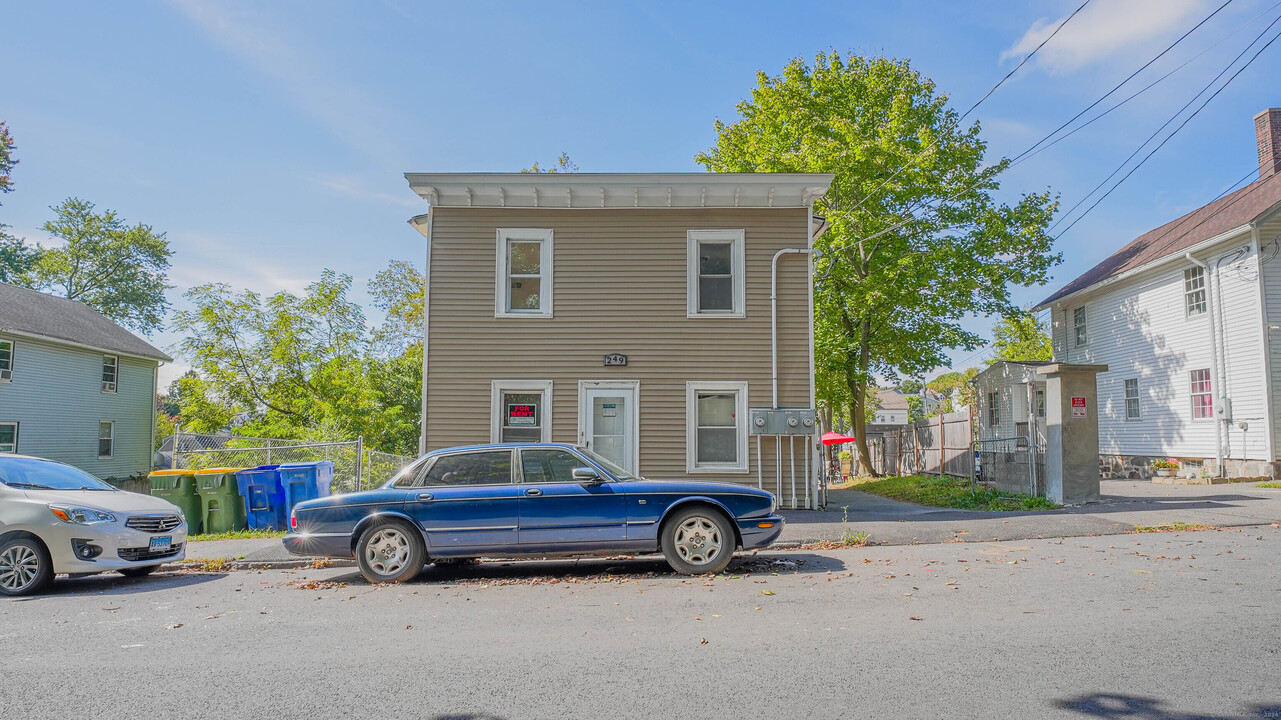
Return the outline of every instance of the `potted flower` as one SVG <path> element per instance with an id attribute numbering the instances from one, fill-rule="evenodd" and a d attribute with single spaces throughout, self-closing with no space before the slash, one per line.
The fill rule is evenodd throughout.
<path id="1" fill-rule="evenodd" d="M 1173 458 L 1169 458 L 1163 460 L 1159 459 L 1151 461 L 1151 466 L 1154 470 L 1155 474 L 1160 477 L 1175 477 L 1180 466 L 1179 462 Z"/>
<path id="2" fill-rule="evenodd" d="M 852 475 L 852 453 L 847 450 L 841 450 L 839 455 L 841 470 L 843 476 L 848 477 Z"/>

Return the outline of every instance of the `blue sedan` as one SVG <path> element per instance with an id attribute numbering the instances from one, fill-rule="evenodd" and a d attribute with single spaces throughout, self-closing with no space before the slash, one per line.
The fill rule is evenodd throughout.
<path id="1" fill-rule="evenodd" d="M 491 556 L 512 557 L 662 553 L 674 570 L 689 574 L 714 573 L 726 568 L 736 548 L 761 548 L 776 540 L 783 527 L 774 495 L 764 490 L 728 483 L 648 480 L 633 475 L 587 448 L 558 444 L 505 444 L 450 448 L 425 454 L 379 489 L 304 501 L 294 507 L 284 545 L 294 555 L 357 559 L 362 574 L 370 583 L 401 582 L 414 578 L 427 563 Z"/>

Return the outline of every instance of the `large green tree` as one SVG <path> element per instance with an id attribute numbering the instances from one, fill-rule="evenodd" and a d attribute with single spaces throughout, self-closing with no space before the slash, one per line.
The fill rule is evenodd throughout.
<path id="1" fill-rule="evenodd" d="M 824 255 L 815 262 L 820 281 L 815 290 L 815 350 L 819 400 L 832 407 L 848 407 L 863 470 L 872 471 L 864 430 L 867 404 L 877 377 L 918 377 L 948 361 L 947 349 L 981 347 L 983 338 L 960 325 L 965 316 L 1012 312 L 1009 286 L 1045 283 L 1049 270 L 1059 259 L 1045 230 L 1058 204 L 1049 192 L 1022 195 L 1012 205 L 996 200 L 997 178 L 1009 162 L 984 163 L 986 149 L 977 123 L 966 127 L 943 94 L 904 60 L 832 54 L 818 54 L 812 66 L 798 57 L 776 77 L 760 72 L 750 98 L 736 106 L 740 117 L 729 125 L 716 120 L 717 144 L 695 158 L 709 170 L 720 172 L 829 172 L 835 175 L 830 191 L 814 208 L 830 225 L 815 245 Z"/>
<path id="2" fill-rule="evenodd" d="M 989 365 L 998 361 L 1047 361 L 1052 359 L 1052 348 L 1051 339 L 1047 326 L 1033 314 L 1026 312 L 1016 312 L 1003 317 L 993 328 L 995 355 L 987 361 Z"/>
<path id="3" fill-rule="evenodd" d="M 375 333 L 374 340 L 376 348 L 393 354 L 402 353 L 415 342 L 421 344 L 422 335 L 425 289 L 425 275 L 413 263 L 400 260 L 392 260 L 385 269 L 381 270 L 367 284 L 374 306 L 384 312 L 384 323 Z"/>
<path id="4" fill-rule="evenodd" d="M 40 255 L 37 250 L 27 245 L 24 240 L 8 234 L 9 225 L 0 222 L 0 282 L 16 283 L 28 272 Z M 0 195 L 14 191 L 12 176 L 13 169 L 19 162 L 14 156 L 16 145 L 6 123 L 0 121 Z"/>
<path id="5" fill-rule="evenodd" d="M 169 305 L 164 295 L 171 252 L 164 233 L 158 233 L 145 224 L 128 225 L 112 211 L 96 213 L 94 204 L 78 198 L 70 198 L 53 208 L 57 218 L 44 224 L 43 229 L 61 241 L 59 246 L 39 247 L 33 264 L 17 280 L 22 284 L 84 303 L 123 325 L 145 333 L 159 329 Z"/>

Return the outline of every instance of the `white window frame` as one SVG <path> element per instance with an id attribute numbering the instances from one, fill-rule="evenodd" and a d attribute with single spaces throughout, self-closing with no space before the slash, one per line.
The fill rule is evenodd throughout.
<path id="1" fill-rule="evenodd" d="M 1141 400 L 1141 388 L 1139 378 L 1125 378 L 1123 381 L 1123 396 L 1124 418 L 1128 421 L 1137 421 L 1142 419 Z M 1131 403 L 1132 400 L 1135 412 L 1132 416 L 1130 413 Z M 1129 393 L 1132 382 L 1134 391 L 1133 397 Z"/>
<path id="2" fill-rule="evenodd" d="M 1073 333 L 1074 347 L 1083 347 L 1087 346 L 1089 341 L 1088 330 L 1088 314 L 1085 306 L 1081 306 L 1073 309 Z"/>
<path id="3" fill-rule="evenodd" d="M 101 393 L 113 394 L 117 393 L 119 381 L 120 367 L 120 361 L 119 356 L 111 355 L 104 355 L 102 365 L 103 374 L 105 374 L 108 359 L 113 361 L 113 379 L 109 381 L 101 378 Z M 108 381 L 111 387 L 107 388 Z"/>
<path id="4" fill-rule="evenodd" d="M 749 473 L 748 444 L 748 383 L 735 381 L 687 381 L 686 386 L 686 405 L 687 409 L 686 428 L 687 463 L 686 472 L 690 474 L 733 473 Z M 697 459 L 697 395 L 701 392 L 735 392 L 735 422 L 737 445 L 737 462 L 730 464 L 698 464 Z"/>
<path id="5" fill-rule="evenodd" d="M 1035 417 L 1042 418 L 1046 417 L 1046 392 L 1044 388 L 1034 389 Z"/>
<path id="6" fill-rule="evenodd" d="M 1195 265 L 1184 270 L 1182 275 L 1185 306 L 1185 317 L 1190 318 L 1200 317 L 1206 313 L 1208 308 L 1208 289 L 1204 269 Z M 1199 282 L 1199 287 L 1191 287 L 1194 282 Z"/>
<path id="7" fill-rule="evenodd" d="M 692 229 L 687 231 L 687 318 L 745 318 L 745 231 L 741 229 Z M 698 306 L 700 267 L 699 246 L 701 242 L 731 243 L 732 299 L 732 311 L 700 311 Z"/>
<path id="8" fill-rule="evenodd" d="M 114 433 L 115 421 L 109 420 L 101 420 L 99 424 L 99 433 L 96 440 L 98 444 L 97 451 L 97 459 L 113 459 L 114 455 L 115 437 Z M 111 453 L 104 455 L 101 452 L 101 440 L 109 440 L 111 444 Z M 104 424 L 109 425 L 109 435 L 106 439 L 102 437 L 102 427 Z"/>
<path id="9" fill-rule="evenodd" d="M 553 249 L 553 230 L 542 228 L 498 228 L 496 235 L 496 282 L 495 317 L 504 318 L 553 318 Z M 536 311 L 510 310 L 510 279 L 508 275 L 508 245 L 510 241 L 540 242 L 540 309 Z"/>
<path id="10" fill-rule="evenodd" d="M 17 454 L 20 441 L 20 421 L 0 421 L 0 426 L 12 426 L 14 434 L 12 447 L 6 450 L 4 445 L 0 445 L 0 454 Z"/>
<path id="11" fill-rule="evenodd" d="M 0 338 L 0 345 L 8 345 L 7 356 L 3 365 L 0 365 L 0 383 L 7 383 L 12 382 L 12 374 L 14 362 L 15 344 L 12 340 L 5 338 Z"/>
<path id="12" fill-rule="evenodd" d="M 1201 422 L 1212 421 L 1214 417 L 1213 390 L 1213 379 L 1208 368 L 1195 368 L 1189 371 L 1190 411 L 1192 422 Z M 1209 409 L 1209 415 L 1202 417 L 1197 416 L 1197 408 L 1195 400 L 1199 396 L 1206 396 L 1210 398 Z M 1196 373 L 1204 373 L 1205 381 L 1209 391 L 1202 393 L 1195 392 Z"/>
<path id="13" fill-rule="evenodd" d="M 542 393 L 541 407 L 542 416 L 541 421 L 541 442 L 551 442 L 552 420 L 552 400 L 553 380 L 492 380 L 491 385 L 491 411 L 490 442 L 500 444 L 503 415 L 502 399 L 504 392 L 533 393 Z"/>

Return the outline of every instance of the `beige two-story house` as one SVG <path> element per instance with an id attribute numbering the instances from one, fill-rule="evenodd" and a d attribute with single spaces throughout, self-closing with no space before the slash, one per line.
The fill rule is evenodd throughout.
<path id="1" fill-rule="evenodd" d="M 431 206 L 410 222 L 427 240 L 422 450 L 486 442 L 561 442 L 585 445 L 629 470 L 651 478 L 685 477 L 759 485 L 777 493 L 783 505 L 812 506 L 817 502 L 811 243 L 823 224 L 813 213 L 813 203 L 827 191 L 830 174 L 428 174 L 406 174 L 411 188 Z"/>

